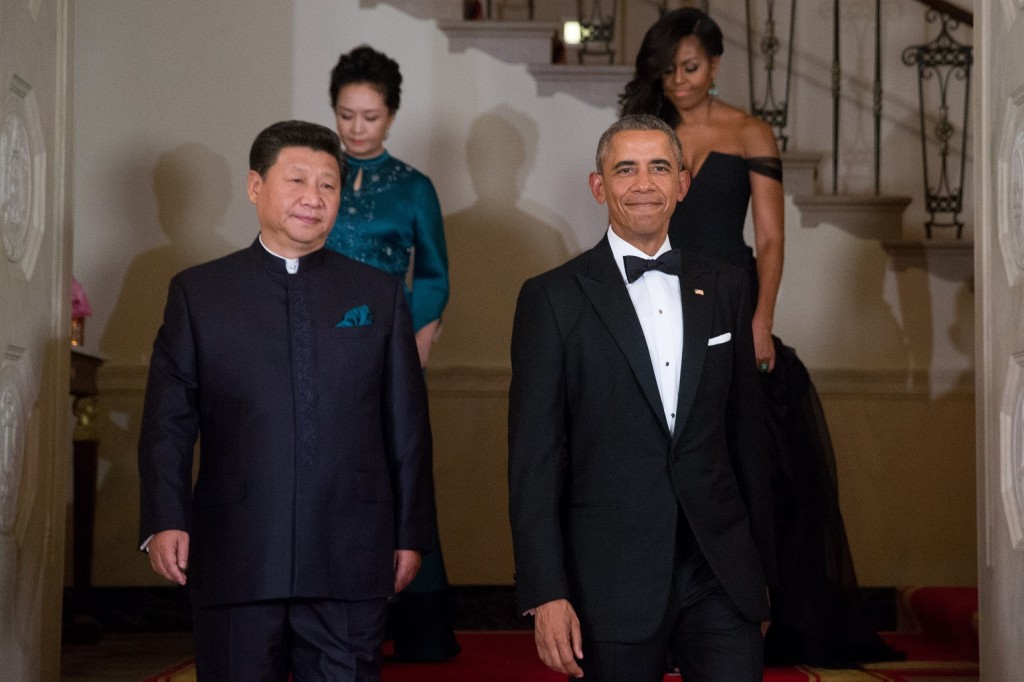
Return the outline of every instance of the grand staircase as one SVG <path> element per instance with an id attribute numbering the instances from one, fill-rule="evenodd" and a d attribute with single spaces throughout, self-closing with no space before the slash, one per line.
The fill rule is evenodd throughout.
<path id="1" fill-rule="evenodd" d="M 841 95 L 846 127 L 838 133 L 854 132 L 831 153 L 821 132 L 826 126 L 810 126 L 818 135 L 792 135 L 783 155 L 787 192 L 799 210 L 799 225 L 809 229 L 826 223 L 866 239 L 876 240 L 895 258 L 955 260 L 963 267 L 973 259 L 969 227 L 965 239 L 948 239 L 952 234 L 936 234 L 927 240 L 920 175 L 900 169 L 890 191 L 872 192 L 864 180 L 865 148 L 871 145 L 859 132 L 877 103 L 863 96 L 869 85 L 857 70 L 869 50 L 853 53 L 848 92 Z M 525 20 L 526 3 L 491 2 L 492 18 L 465 20 L 457 3 L 440 1 L 369 0 L 369 4 L 390 4 L 421 17 L 433 17 L 446 36 L 453 54 L 475 49 L 505 63 L 524 64 L 536 81 L 538 98 L 564 93 L 597 108 L 613 108 L 632 72 L 632 54 L 615 53 L 616 63 L 597 62 L 577 63 L 573 49 L 560 45 L 561 22 L 541 19 Z M 821 97 L 835 87 L 835 63 L 827 73 L 828 44 L 795 37 L 804 53 L 798 50 L 794 68 L 795 95 L 790 105 L 790 119 L 799 120 L 801 107 L 812 110 L 810 116 L 831 117 Z M 904 78 L 893 78 L 893 93 L 877 105 L 893 110 L 885 151 L 898 154 L 880 162 L 905 165 L 908 156 L 916 161 L 920 153 L 919 132 L 905 114 L 911 104 L 912 70 L 901 66 Z M 925 21 L 925 8 L 910 0 L 904 0 L 891 15 L 884 15 L 889 42 L 879 52 L 898 56 Z M 719 1 L 704 3 L 722 26 L 727 38 L 727 58 L 740 63 L 747 46 L 737 4 Z M 960 24 L 969 21 L 971 15 L 954 4 L 940 1 L 923 3 L 952 14 Z M 861 39 L 865 21 L 862 8 L 848 18 L 851 35 L 843 38 Z M 624 18 L 633 21 L 649 18 L 640 5 L 656 3 L 621 3 L 620 12 L 635 14 Z M 853 159 L 849 168 L 838 167 L 833 175 L 823 164 L 841 153 Z M 619 46 L 635 49 L 638 38 L 619 37 Z M 814 30 L 827 35 L 833 30 L 823 17 Z M 935 127 L 935 112 L 926 112 L 921 119 Z M 538 2 L 535 14 L 541 16 L 547 3 Z M 822 174 L 835 176 L 822 183 Z M 743 106 L 744 102 L 733 98 L 731 102 Z M 822 191 L 829 183 L 835 190 Z M 969 202 L 962 213 L 969 215 Z"/>

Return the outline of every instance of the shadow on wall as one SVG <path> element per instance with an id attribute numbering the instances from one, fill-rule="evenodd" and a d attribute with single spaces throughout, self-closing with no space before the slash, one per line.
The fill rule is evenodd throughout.
<path id="1" fill-rule="evenodd" d="M 464 210 L 445 217 L 452 295 L 444 316 L 444 332 L 435 350 L 436 365 L 488 367 L 507 366 L 512 322 L 519 289 L 525 280 L 564 262 L 569 257 L 564 236 L 570 232 L 568 224 L 554 217 L 540 218 L 550 212 L 543 207 L 533 206 L 522 200 L 523 182 L 534 166 L 538 135 L 536 123 L 523 113 L 501 105 L 477 118 L 471 128 L 466 147 L 469 172 L 477 198 L 476 203 Z"/>
<path id="2" fill-rule="evenodd" d="M 820 336 L 822 357 L 841 359 L 838 370 L 875 371 L 883 367 L 897 373 L 905 372 L 909 376 L 915 367 L 928 367 L 931 353 L 930 339 L 922 336 L 930 327 L 930 309 L 908 311 L 901 309 L 904 283 L 895 283 L 899 300 L 891 301 L 887 295 L 891 285 L 887 257 L 872 237 L 859 234 L 853 228 L 850 233 L 858 242 L 845 241 L 841 255 L 827 271 L 819 271 L 808 277 L 799 258 L 787 259 L 785 278 L 802 288 L 801 295 L 811 291 L 811 296 L 804 299 L 808 305 L 818 306 L 818 318 L 805 312 L 799 323 L 815 325 L 822 332 Z M 922 350 L 911 347 L 912 338 L 926 345 Z M 787 335 L 784 327 L 779 334 L 785 342 Z M 843 225 L 835 225 L 840 230 L 847 230 Z"/>
<path id="3" fill-rule="evenodd" d="M 922 388 L 919 384 L 931 366 L 934 353 L 933 323 L 930 288 L 927 271 L 901 272 L 897 264 L 890 271 L 885 260 L 872 259 L 859 267 L 859 294 L 871 305 L 851 310 L 854 319 L 862 321 L 862 329 L 868 331 L 855 341 L 860 346 L 853 352 L 862 353 L 875 352 L 878 357 L 896 359 L 895 367 L 903 368 L 907 388 Z M 878 289 L 865 287 L 878 283 Z"/>
<path id="4" fill-rule="evenodd" d="M 974 334 L 974 277 L 972 275 L 961 283 L 955 295 L 955 316 L 948 328 L 949 340 L 953 348 L 966 356 L 975 357 Z M 962 390 L 971 390 L 974 385 L 974 371 L 970 371 L 962 373 L 954 386 Z"/>
<path id="5" fill-rule="evenodd" d="M 167 245 L 141 253 L 127 270 L 117 304 L 100 342 L 100 350 L 117 363 L 148 363 L 153 341 L 161 323 L 169 280 L 182 269 L 220 256 L 235 250 L 235 246 L 221 238 L 217 232 L 231 198 L 231 171 L 225 160 L 201 144 L 182 144 L 160 156 L 153 170 L 153 187 L 157 199 L 159 224 L 171 242 Z"/>
<path id="6" fill-rule="evenodd" d="M 911 381 L 924 384 L 916 388 L 926 389 L 934 397 L 950 392 L 973 391 L 973 372 L 965 371 L 954 377 L 948 373 L 932 371 L 936 359 L 942 364 L 950 350 L 966 358 L 974 358 L 973 267 L 971 260 L 936 250 L 933 254 L 925 253 L 896 256 L 891 259 L 894 272 L 901 318 L 908 351 L 908 370 Z M 941 325 L 949 316 L 944 335 Z"/>

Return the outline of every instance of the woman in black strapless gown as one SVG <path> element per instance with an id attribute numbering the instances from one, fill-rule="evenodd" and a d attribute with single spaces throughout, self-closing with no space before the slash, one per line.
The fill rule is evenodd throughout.
<path id="1" fill-rule="evenodd" d="M 697 174 L 693 176 L 687 195 L 677 206 L 670 223 L 670 239 L 672 246 L 690 252 L 698 252 L 729 263 L 747 271 L 756 294 L 759 294 L 757 263 L 753 251 L 744 240 L 744 226 L 751 195 L 751 173 L 770 179 L 781 190 L 782 170 L 779 156 L 769 157 L 744 158 L 740 155 L 709 151 Z M 778 229 L 779 254 L 777 268 L 781 273 L 781 223 Z M 763 306 L 756 295 L 752 300 L 758 302 L 758 308 Z M 760 354 L 759 361 L 763 362 L 768 356 Z"/>
<path id="2" fill-rule="evenodd" d="M 765 664 L 806 664 L 832 667 L 899 658 L 863 621 L 862 606 L 839 505 L 834 456 L 821 404 L 806 369 L 793 350 L 772 335 L 775 302 L 781 279 L 783 260 L 783 210 L 782 165 L 773 133 L 766 123 L 715 98 L 714 78 L 723 49 L 722 31 L 706 14 L 692 7 L 669 12 L 648 30 L 636 60 L 636 72 L 620 100 L 623 115 L 642 113 L 658 115 L 677 131 L 693 182 L 672 216 L 669 234 L 672 247 L 703 254 L 734 265 L 748 272 L 756 307 L 752 319 L 756 358 L 762 376 L 768 437 L 766 452 L 772 462 L 778 584 L 771 586 L 772 622 L 765 639 Z M 756 253 L 745 243 L 743 231 L 749 205 L 752 213 Z"/>

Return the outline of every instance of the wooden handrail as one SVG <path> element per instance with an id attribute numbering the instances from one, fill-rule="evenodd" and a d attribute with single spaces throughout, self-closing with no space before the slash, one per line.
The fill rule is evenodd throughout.
<path id="1" fill-rule="evenodd" d="M 973 13 L 966 10 L 945 0 L 916 0 L 920 3 L 927 6 L 936 11 L 946 15 L 962 24 L 973 27 Z"/>

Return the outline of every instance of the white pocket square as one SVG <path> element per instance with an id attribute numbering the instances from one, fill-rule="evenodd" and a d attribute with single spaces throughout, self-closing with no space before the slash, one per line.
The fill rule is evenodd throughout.
<path id="1" fill-rule="evenodd" d="M 731 340 L 731 332 L 726 332 L 726 333 L 713 337 L 708 340 L 708 346 L 717 345 L 725 343 Z"/>

